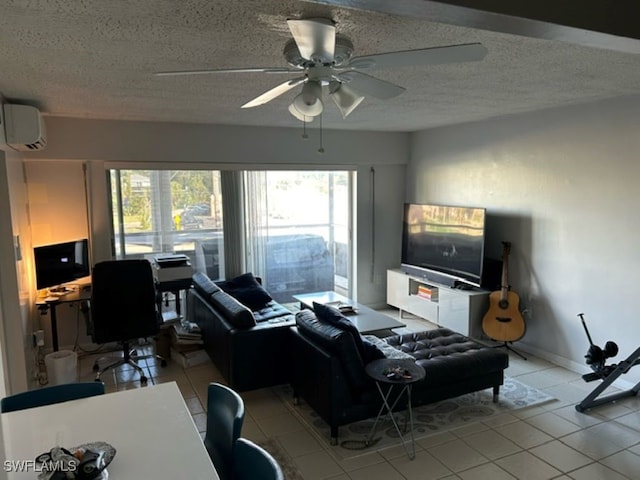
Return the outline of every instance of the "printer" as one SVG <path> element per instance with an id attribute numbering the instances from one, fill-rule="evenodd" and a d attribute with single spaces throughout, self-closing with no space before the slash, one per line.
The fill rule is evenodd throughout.
<path id="1" fill-rule="evenodd" d="M 188 256 L 181 254 L 163 254 L 153 257 L 152 263 L 154 274 L 157 282 L 160 286 L 169 287 L 166 289 L 179 288 L 187 288 L 191 283 L 191 279 L 193 274 L 193 270 Z"/>

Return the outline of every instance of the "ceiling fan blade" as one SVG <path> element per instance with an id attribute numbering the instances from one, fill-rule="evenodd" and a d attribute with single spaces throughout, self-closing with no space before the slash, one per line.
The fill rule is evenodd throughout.
<path id="1" fill-rule="evenodd" d="M 347 71 L 336 76 L 338 80 L 347 84 L 350 88 L 366 95 L 369 95 L 381 99 L 388 99 L 396 96 L 405 91 L 405 88 L 400 86 L 357 71 Z"/>
<path id="2" fill-rule="evenodd" d="M 298 85 L 306 80 L 306 77 L 300 77 L 295 79 L 289 80 L 271 89 L 259 96 L 241 106 L 241 108 L 250 108 L 262 105 L 268 102 L 285 93 Z"/>
<path id="3" fill-rule="evenodd" d="M 239 68 L 217 69 L 192 70 L 180 71 L 166 71 L 153 73 L 157 76 L 176 76 L 197 75 L 223 73 L 299 73 L 300 70 L 294 69 L 275 67 L 269 67 L 265 68 L 257 67 L 254 68 L 250 67 L 248 68 Z"/>
<path id="4" fill-rule="evenodd" d="M 335 39 L 336 33 L 334 24 L 331 20 L 320 18 L 315 19 L 297 20 L 286 20 L 302 57 L 307 60 L 317 61 L 325 63 L 333 61 L 335 50 Z"/>
<path id="5" fill-rule="evenodd" d="M 358 69 L 367 68 L 391 68 L 418 65 L 430 65 L 476 61 L 480 61 L 486 56 L 487 50 L 482 44 L 478 43 L 466 44 L 404 51 L 392 52 L 357 57 L 353 58 L 350 63 L 348 68 Z"/>

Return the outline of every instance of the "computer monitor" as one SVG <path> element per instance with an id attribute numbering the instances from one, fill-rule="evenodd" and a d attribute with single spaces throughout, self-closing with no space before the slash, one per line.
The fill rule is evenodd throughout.
<path id="1" fill-rule="evenodd" d="M 36 282 L 38 290 L 50 287 L 55 287 L 65 283 L 71 282 L 90 275 L 89 251 L 87 238 L 79 240 L 36 247 L 34 249 L 34 255 L 36 275 Z"/>

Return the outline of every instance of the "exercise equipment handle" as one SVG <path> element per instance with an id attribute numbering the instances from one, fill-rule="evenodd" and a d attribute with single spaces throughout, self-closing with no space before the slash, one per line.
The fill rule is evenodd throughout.
<path id="1" fill-rule="evenodd" d="M 580 317 L 583 327 L 588 338 L 589 342 L 592 347 L 594 346 L 592 339 L 587 327 L 586 323 L 584 319 L 584 313 L 580 313 L 576 316 Z"/>

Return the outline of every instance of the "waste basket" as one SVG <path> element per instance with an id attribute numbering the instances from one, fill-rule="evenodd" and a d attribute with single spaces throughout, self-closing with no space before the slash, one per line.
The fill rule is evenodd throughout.
<path id="1" fill-rule="evenodd" d="M 61 350 L 45 355 L 45 363 L 47 371 L 49 384 L 54 385 L 77 382 L 78 380 L 77 355 L 75 352 L 68 350 Z"/>

